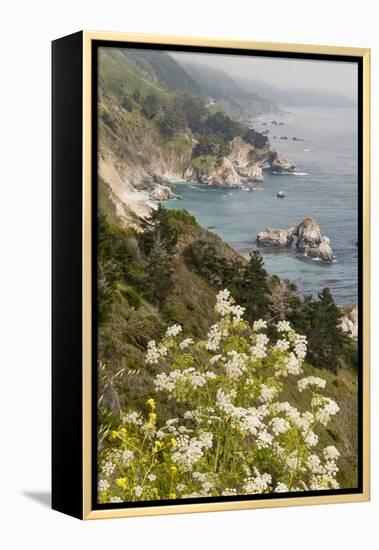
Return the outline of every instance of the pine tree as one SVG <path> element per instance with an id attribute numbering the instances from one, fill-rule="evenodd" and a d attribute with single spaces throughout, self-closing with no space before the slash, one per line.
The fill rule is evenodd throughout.
<path id="1" fill-rule="evenodd" d="M 314 300 L 310 297 L 306 298 L 303 303 L 302 314 L 297 323 L 302 328 L 302 332 L 307 336 L 308 342 L 308 358 L 310 363 L 317 367 L 324 368 L 337 372 L 338 368 L 341 364 L 342 360 L 350 353 L 351 343 L 350 339 L 342 330 L 340 326 L 342 313 L 334 301 L 332 294 L 328 288 L 324 288 L 318 295 L 318 300 Z"/>
<path id="2" fill-rule="evenodd" d="M 269 306 L 271 302 L 271 295 L 268 280 L 268 275 L 264 267 L 262 255 L 257 251 L 253 251 L 250 255 L 250 259 L 243 271 L 241 282 L 239 283 L 238 294 L 236 297 L 237 301 L 246 308 L 246 318 L 251 321 L 267 318 L 269 311 Z"/>

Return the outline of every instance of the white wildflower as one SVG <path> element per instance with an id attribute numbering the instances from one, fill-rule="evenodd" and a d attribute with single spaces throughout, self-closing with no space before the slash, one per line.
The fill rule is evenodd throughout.
<path id="1" fill-rule="evenodd" d="M 289 490 L 288 486 L 284 483 L 283 482 L 279 482 L 276 486 L 274 490 L 275 493 L 284 493 L 289 491 Z"/>
<path id="2" fill-rule="evenodd" d="M 269 342 L 269 338 L 265 334 L 259 333 L 254 336 L 255 341 L 254 345 L 250 348 L 252 356 L 255 359 L 262 359 L 266 357 L 267 353 L 267 346 Z"/>
<path id="3" fill-rule="evenodd" d="M 286 419 L 279 417 L 274 417 L 270 422 L 271 427 L 274 434 L 275 435 L 279 435 L 288 431 L 291 427 L 290 423 Z"/>
<path id="4" fill-rule="evenodd" d="M 325 448 L 324 447 L 323 453 L 326 460 L 337 460 L 340 455 L 339 451 L 337 450 L 335 446 L 329 446 Z"/>
<path id="5" fill-rule="evenodd" d="M 166 337 L 174 337 L 178 335 L 182 330 L 182 328 L 179 324 L 175 324 L 173 325 L 167 329 L 166 333 Z"/>
<path id="6" fill-rule="evenodd" d="M 134 453 L 132 451 L 128 450 L 124 450 L 121 457 L 122 463 L 125 466 L 129 466 L 134 457 Z"/>
<path id="7" fill-rule="evenodd" d="M 309 376 L 298 381 L 297 385 L 300 393 L 309 387 L 314 388 L 312 387 L 317 387 L 323 389 L 325 388 L 326 382 L 325 380 L 319 377 L 311 376 Z"/>
<path id="8" fill-rule="evenodd" d="M 278 322 L 277 327 L 278 332 L 282 333 L 283 332 L 288 332 L 292 330 L 289 322 L 283 320 Z"/>
<path id="9" fill-rule="evenodd" d="M 288 350 L 290 347 L 290 342 L 287 340 L 282 339 L 278 339 L 275 345 L 274 346 L 274 350 L 276 350 L 282 352 L 288 351 Z"/>
<path id="10" fill-rule="evenodd" d="M 229 378 L 239 378 L 246 370 L 245 362 L 247 358 L 245 354 L 240 354 L 234 350 L 227 353 L 227 354 L 230 359 L 225 363 L 225 367 L 226 373 Z"/>
<path id="11" fill-rule="evenodd" d="M 145 359 L 147 364 L 158 364 L 159 359 L 167 354 L 167 349 L 165 346 L 161 346 L 158 348 L 155 341 L 151 340 L 149 342 L 147 346 L 147 351 Z"/>
<path id="12" fill-rule="evenodd" d="M 139 485 L 137 485 L 134 489 L 135 494 L 138 498 L 139 497 L 141 496 L 143 492 L 143 488 Z"/>
<path id="13" fill-rule="evenodd" d="M 123 417 L 123 423 L 133 424 L 137 425 L 141 425 L 142 423 L 141 414 L 133 411 L 134 412 L 130 412 Z"/>
<path id="14" fill-rule="evenodd" d="M 187 348 L 194 343 L 193 339 L 191 338 L 185 338 L 179 345 L 180 349 L 183 350 Z"/>
<path id="15" fill-rule="evenodd" d="M 123 502 L 121 498 L 117 496 L 112 496 L 109 498 L 109 502 L 112 503 L 121 503 Z"/>
<path id="16" fill-rule="evenodd" d="M 266 329 L 267 327 L 267 321 L 265 321 L 261 319 L 259 319 L 253 323 L 253 331 L 256 332 L 262 329 Z"/>
<path id="17" fill-rule="evenodd" d="M 222 336 L 222 331 L 220 331 L 218 325 L 216 324 L 211 327 L 211 328 L 207 336 L 206 349 L 210 351 L 217 351 L 220 345 Z"/>
<path id="18" fill-rule="evenodd" d="M 260 494 L 268 492 L 269 488 L 272 478 L 270 474 L 266 473 L 262 474 L 255 468 L 255 475 L 248 478 L 245 482 L 243 488 L 244 492 L 248 494 Z"/>
<path id="19" fill-rule="evenodd" d="M 110 483 L 105 479 L 100 479 L 98 482 L 98 489 L 100 492 L 104 492 L 108 490 L 110 486 Z"/>
<path id="20" fill-rule="evenodd" d="M 259 398 L 261 402 L 270 402 L 274 399 L 278 392 L 278 391 L 275 387 L 266 385 L 267 384 L 261 384 L 260 391 L 260 396 Z"/>

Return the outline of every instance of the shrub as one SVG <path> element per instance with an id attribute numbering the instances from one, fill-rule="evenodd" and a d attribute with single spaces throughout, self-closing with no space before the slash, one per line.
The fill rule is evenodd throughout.
<path id="1" fill-rule="evenodd" d="M 288 492 L 335 489 L 339 487 L 337 480 L 339 451 L 333 446 L 320 448 L 317 431 L 320 426 L 327 426 L 332 415 L 339 411 L 338 404 L 322 394 L 326 380 L 312 376 L 301 378 L 303 361 L 306 355 L 306 338 L 296 333 L 285 320 L 276 325 L 276 341 L 271 343 L 265 333 L 266 322 L 260 320 L 251 325 L 243 320 L 244 309 L 234 303 L 229 291 L 223 290 L 217 296 L 216 312 L 220 320 L 211 327 L 206 340 L 183 339 L 181 325 L 170 326 L 161 342 L 149 341 L 145 363 L 158 369 L 154 384 L 157 395 L 146 400 L 146 412 L 129 411 L 123 414 L 117 428 L 104 433 L 99 451 L 98 489 L 100 502 L 115 502 Z M 280 398 L 286 377 L 293 377 L 298 391 L 306 394 L 310 410 L 300 410 Z M 164 403 L 171 400 L 178 413 L 176 417 L 166 419 Z"/>
<path id="2" fill-rule="evenodd" d="M 123 294 L 124 296 L 127 300 L 130 306 L 135 308 L 137 311 L 141 305 L 141 301 L 142 301 L 141 297 L 137 291 L 136 292 L 133 288 L 129 288 L 125 290 L 124 289 Z"/>

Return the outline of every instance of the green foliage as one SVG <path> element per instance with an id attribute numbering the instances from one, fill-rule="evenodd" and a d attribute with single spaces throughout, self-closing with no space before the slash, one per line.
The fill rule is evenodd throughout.
<path id="1" fill-rule="evenodd" d="M 134 106 L 134 102 L 131 96 L 127 94 L 123 97 L 121 105 L 124 109 L 128 111 L 132 111 Z"/>
<path id="2" fill-rule="evenodd" d="M 104 108 L 100 108 L 99 110 L 99 114 L 100 120 L 101 120 L 113 131 L 111 132 L 116 132 L 117 130 L 117 125 L 113 117 L 112 116 L 109 112 L 109 111 Z"/>
<path id="3" fill-rule="evenodd" d="M 219 111 L 207 117 L 206 124 L 206 128 L 209 133 L 217 134 L 221 134 L 226 140 L 231 141 L 236 137 L 244 133 L 246 127 L 240 123 L 232 119 L 224 113 Z"/>
<path id="4" fill-rule="evenodd" d="M 205 119 L 207 115 L 207 110 L 205 102 L 202 98 L 186 93 L 179 96 L 180 107 L 186 118 L 188 127 L 195 133 L 203 133 L 205 126 Z"/>
<path id="5" fill-rule="evenodd" d="M 269 142 L 268 137 L 265 135 L 253 129 L 248 129 L 242 136 L 243 140 L 247 143 L 248 143 L 260 149 L 268 146 Z"/>
<path id="6" fill-rule="evenodd" d="M 295 326 L 301 326 L 304 334 L 308 337 L 308 349 L 309 359 L 312 364 L 320 368 L 327 368 L 335 372 L 343 363 L 343 359 L 351 360 L 351 353 L 352 341 L 342 330 L 340 325 L 342 313 L 335 303 L 329 289 L 325 288 L 318 296 L 318 300 L 313 300 L 312 297 L 306 297 L 303 301 L 299 311 L 295 312 L 293 320 Z"/>
<path id="7" fill-rule="evenodd" d="M 195 158 L 204 155 L 213 156 L 217 158 L 227 156 L 231 153 L 230 141 L 226 140 L 224 136 L 220 134 L 208 134 L 201 137 L 195 146 L 193 150 L 192 157 Z"/>
<path id="8" fill-rule="evenodd" d="M 144 116 L 150 119 L 157 116 L 162 112 L 163 104 L 161 98 L 155 92 L 144 97 L 141 104 L 141 110 Z"/>
<path id="9" fill-rule="evenodd" d="M 148 290 L 148 296 L 156 306 L 162 307 L 175 286 L 173 260 L 174 262 L 174 252 L 178 239 L 180 228 L 174 217 L 160 203 L 158 207 L 152 214 L 151 217 L 143 221 L 144 231 L 139 238 L 142 248 L 147 256 L 146 277 L 146 286 Z"/>
<path id="10" fill-rule="evenodd" d="M 161 134 L 165 139 L 169 139 L 180 133 L 185 131 L 187 123 L 185 114 L 181 108 L 179 100 L 174 99 L 165 103 L 162 115 L 158 122 L 158 127 Z"/>
<path id="11" fill-rule="evenodd" d="M 123 291 L 123 295 L 126 299 L 131 307 L 135 308 L 137 311 L 140 307 L 142 302 L 142 299 L 139 293 L 131 287 L 130 287 Z"/>

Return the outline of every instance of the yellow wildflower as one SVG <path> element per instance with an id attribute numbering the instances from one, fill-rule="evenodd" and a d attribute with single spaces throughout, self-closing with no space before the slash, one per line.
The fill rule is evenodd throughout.
<path id="1" fill-rule="evenodd" d="M 111 435 L 112 439 L 116 439 L 118 436 L 118 431 L 114 430 L 112 430 Z"/>
<path id="2" fill-rule="evenodd" d="M 146 406 L 147 404 L 153 411 L 155 408 L 155 400 L 153 398 L 149 398 L 146 402 Z"/>
<path id="3" fill-rule="evenodd" d="M 177 497 L 175 493 L 170 493 L 169 496 L 170 499 L 176 499 Z"/>
<path id="4" fill-rule="evenodd" d="M 149 418 L 151 422 L 152 421 L 156 420 L 157 416 L 156 413 L 152 412 L 149 414 Z"/>
<path id="5" fill-rule="evenodd" d="M 148 430 L 152 430 L 154 427 L 154 425 L 150 422 L 146 424 L 146 429 Z"/>
<path id="6" fill-rule="evenodd" d="M 121 487 L 121 488 L 125 490 L 127 487 L 127 478 L 125 477 L 121 478 L 118 478 L 116 481 L 117 485 Z"/>
<path id="7" fill-rule="evenodd" d="M 172 438 L 171 440 L 171 444 L 173 447 L 177 445 L 177 442 L 175 438 Z"/>
<path id="8" fill-rule="evenodd" d="M 170 468 L 170 473 L 171 471 L 172 475 L 175 475 L 177 472 L 177 467 L 174 465 L 173 464 Z"/>
<path id="9" fill-rule="evenodd" d="M 154 445 L 153 452 L 155 453 L 159 452 L 159 451 L 164 445 L 161 441 L 157 440 L 156 440 Z"/>

